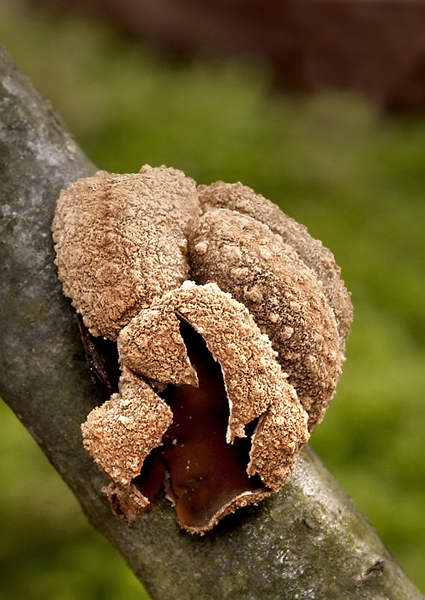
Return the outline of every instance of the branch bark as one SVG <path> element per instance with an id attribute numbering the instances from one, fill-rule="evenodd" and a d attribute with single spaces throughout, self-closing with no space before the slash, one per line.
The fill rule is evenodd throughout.
<path id="1" fill-rule="evenodd" d="M 202 538 L 192 537 L 179 531 L 171 506 L 163 499 L 133 524 L 118 520 L 113 516 L 101 489 L 107 480 L 83 449 L 80 426 L 89 411 L 104 400 L 103 393 L 93 382 L 86 362 L 75 315 L 64 297 L 56 274 L 50 229 L 56 199 L 60 190 L 80 177 L 92 175 L 96 169 L 78 147 L 48 103 L 39 96 L 4 51 L 0 51 L 0 158 L 1 188 L 0 263 L 2 267 L 0 295 L 0 393 L 30 431 L 78 499 L 90 522 L 115 545 L 155 599 L 183 598 L 196 599 L 332 599 L 388 598 L 414 600 L 423 597 L 388 553 L 372 528 L 309 448 L 301 454 L 294 476 L 281 492 L 258 507 L 247 508 L 228 518 L 212 533 Z"/>

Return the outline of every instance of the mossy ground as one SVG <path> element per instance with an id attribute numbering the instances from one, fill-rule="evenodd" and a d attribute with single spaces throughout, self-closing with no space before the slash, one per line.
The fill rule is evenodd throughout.
<path id="1" fill-rule="evenodd" d="M 311 444 L 377 530 L 387 546 L 418 586 L 425 590 L 423 559 L 425 544 L 425 467 L 423 437 L 425 418 L 425 321 L 424 302 L 425 280 L 425 118 L 381 116 L 360 98 L 348 95 L 323 95 L 301 100 L 273 92 L 267 67 L 259 61 L 255 65 L 237 62 L 213 64 L 198 60 L 185 65 L 119 36 L 103 24 L 68 16 L 53 20 L 16 0 L 3 0 L 1 8 L 0 39 L 42 94 L 50 99 L 90 158 L 100 167 L 115 172 L 137 171 L 143 163 L 179 167 L 202 184 L 216 180 L 241 181 L 279 204 L 286 213 L 303 223 L 334 252 L 355 305 L 355 319 L 348 343 L 345 371 L 333 404 Z M 0 553 L 2 570 L 0 600 L 19 597 L 44 600 L 140 598 L 140 586 L 115 552 L 88 527 L 73 498 L 8 409 L 1 404 L 0 469 Z"/>

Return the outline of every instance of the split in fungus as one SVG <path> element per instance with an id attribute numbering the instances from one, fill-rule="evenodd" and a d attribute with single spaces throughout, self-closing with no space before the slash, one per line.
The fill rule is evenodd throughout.
<path id="1" fill-rule="evenodd" d="M 164 486 L 166 494 L 175 506 L 179 523 L 190 533 L 203 533 L 209 530 L 224 516 L 239 507 L 259 501 L 276 491 L 292 472 L 298 450 L 308 440 L 307 415 L 278 363 L 268 338 L 262 334 L 245 307 L 212 283 L 201 286 L 187 280 L 179 289 L 170 292 L 134 317 L 119 335 L 118 346 L 123 373 L 120 380 L 120 392 L 112 396 L 110 401 L 92 411 L 83 427 L 84 445 L 113 481 L 107 492 L 117 515 L 132 518 L 149 505 Z"/>
<path id="2" fill-rule="evenodd" d="M 229 419 L 229 404 L 219 363 L 214 359 L 202 337 L 185 320 L 180 320 L 180 330 L 192 365 L 196 371 L 200 383 L 197 387 L 186 385 L 169 385 L 160 395 L 167 403 L 173 412 L 173 422 L 162 439 L 163 445 L 159 451 L 166 467 L 166 493 L 175 505 L 178 520 L 185 529 L 196 532 L 210 529 L 219 519 L 233 507 L 235 500 L 249 497 L 251 501 L 261 499 L 270 493 L 258 476 L 249 477 L 247 471 L 251 441 L 250 437 L 236 439 L 233 444 L 225 442 Z M 145 488 L 136 484 L 140 491 L 145 494 Z"/>

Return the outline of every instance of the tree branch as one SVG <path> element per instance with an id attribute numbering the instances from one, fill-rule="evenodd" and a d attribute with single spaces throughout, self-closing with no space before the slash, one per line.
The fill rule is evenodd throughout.
<path id="1" fill-rule="evenodd" d="M 82 447 L 80 425 L 92 407 L 104 401 L 103 393 L 93 382 L 86 362 L 75 315 L 63 295 L 56 273 L 50 230 L 56 199 L 60 190 L 80 177 L 94 174 L 95 168 L 77 146 L 47 102 L 41 99 L 5 53 L 0 51 L 0 135 L 1 195 L 0 262 L 3 271 L 0 292 L 0 392 L 38 442 L 52 463 L 73 491 L 92 524 L 116 546 L 155 599 L 183 598 L 200 600 L 213 598 L 280 599 L 392 598 L 413 600 L 422 596 L 385 549 L 376 534 L 310 449 L 301 454 L 295 474 L 281 492 L 258 507 L 247 508 L 228 518 L 212 533 L 202 538 L 190 536 L 179 531 L 171 506 L 164 500 L 157 502 L 153 509 L 132 524 L 115 519 L 100 488 L 108 482 Z"/>

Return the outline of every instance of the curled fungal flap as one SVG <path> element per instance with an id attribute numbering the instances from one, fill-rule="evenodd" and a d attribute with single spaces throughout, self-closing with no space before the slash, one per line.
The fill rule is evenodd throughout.
<path id="1" fill-rule="evenodd" d="M 181 336 L 178 318 L 173 310 L 159 305 L 140 311 L 120 333 L 118 340 L 118 346 L 121 363 L 152 382 L 156 387 L 160 388 L 161 384 L 188 385 L 197 386 L 198 382 L 196 373 L 189 361 L 185 344 Z"/>
<path id="2" fill-rule="evenodd" d="M 140 378 L 124 366 L 120 381 L 120 393 L 112 395 L 110 400 L 90 412 L 86 421 L 82 426 L 84 446 L 94 458 L 101 468 L 105 471 L 120 490 L 127 490 L 134 479 L 139 475 L 145 460 L 152 450 L 160 444 L 162 437 L 172 422 L 172 412 L 165 402 Z M 147 498 L 143 502 L 146 507 L 149 502 Z"/>
<path id="3" fill-rule="evenodd" d="M 121 411 L 113 420 L 100 409 L 93 411 L 83 429 L 86 446 L 113 480 L 115 488 L 109 494 L 119 505 L 119 511 L 131 517 L 139 511 L 140 496 L 147 498 L 144 469 L 150 469 L 153 462 L 161 460 L 168 474 L 165 478 L 166 493 L 175 505 L 180 524 L 190 532 L 203 533 L 215 525 L 220 518 L 241 506 L 258 501 L 280 487 L 292 472 L 299 447 L 308 441 L 307 416 L 276 360 L 269 341 L 259 330 L 245 307 L 220 290 L 215 284 L 200 286 L 188 281 L 179 288 L 168 293 L 134 318 L 119 339 L 120 358 L 125 376 L 133 382 L 131 386 L 121 384 L 121 398 L 136 414 L 130 425 L 137 424 L 138 433 L 130 440 L 135 452 L 133 456 L 130 446 L 124 462 L 113 463 L 112 454 L 118 451 L 122 434 Z M 153 373 L 148 370 L 150 361 L 143 363 L 143 353 L 139 354 L 140 364 L 134 362 L 139 338 L 149 348 L 154 342 L 157 356 L 164 361 L 168 386 L 157 395 L 151 388 L 139 387 L 142 409 L 158 413 L 169 428 L 156 428 L 154 438 L 140 419 L 138 405 L 131 405 L 131 395 L 140 379 L 129 370 L 127 358 L 151 380 L 158 379 L 161 359 L 153 364 Z M 169 344 L 168 325 L 174 319 L 178 323 L 180 340 L 186 350 L 183 354 L 178 343 Z M 181 380 L 179 373 L 188 365 L 198 376 L 189 383 L 175 384 Z M 94 429 L 99 424 L 99 414 L 109 422 L 106 434 Z M 98 434 L 107 448 L 107 461 L 102 455 L 106 449 L 91 442 Z M 280 439 L 273 437 L 282 433 L 283 428 L 286 434 Z M 171 413 L 163 412 L 164 402 Z M 143 442 L 138 438 L 149 437 Z"/>

